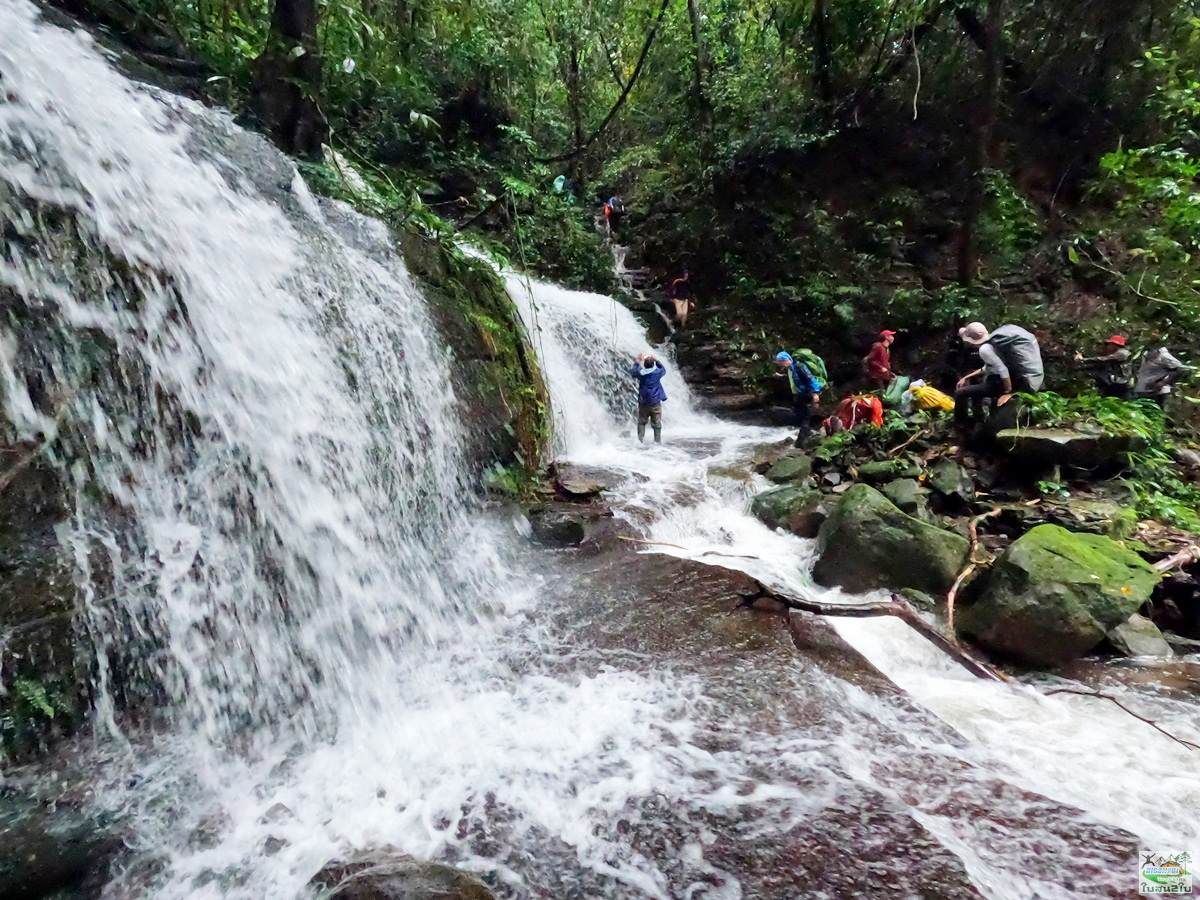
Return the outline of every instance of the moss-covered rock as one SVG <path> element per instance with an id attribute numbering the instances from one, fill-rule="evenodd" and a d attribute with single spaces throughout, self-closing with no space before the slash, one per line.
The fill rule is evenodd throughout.
<path id="1" fill-rule="evenodd" d="M 772 465 L 766 472 L 767 479 L 773 482 L 781 484 L 800 481 L 807 479 L 811 476 L 813 468 L 813 462 L 810 456 L 802 454 L 788 455 Z"/>
<path id="2" fill-rule="evenodd" d="M 902 512 L 878 491 L 860 483 L 848 490 L 821 528 L 818 537 L 819 558 L 812 574 L 818 583 L 857 592 L 883 588 L 911 588 L 936 595 L 945 594 L 965 564 L 969 544 L 961 535 L 932 526 Z"/>
<path id="3" fill-rule="evenodd" d="M 932 490 L 944 497 L 966 502 L 973 500 L 976 492 L 974 482 L 964 469 L 952 459 L 944 458 L 939 460 L 930 468 L 926 482 Z"/>
<path id="4" fill-rule="evenodd" d="M 815 538 L 829 511 L 829 499 L 818 490 L 806 483 L 786 485 L 766 491 L 754 497 L 751 504 L 751 513 L 772 528 L 784 528 L 801 537 Z"/>
<path id="5" fill-rule="evenodd" d="M 47 746 L 50 739 L 67 733 L 80 721 L 86 705 L 87 674 L 82 662 L 73 621 L 75 593 L 73 574 L 54 528 L 67 516 L 57 472 L 40 461 L 16 471 L 6 488 L 0 510 L 0 648 L 0 759 L 25 757 Z M 28 450 L 26 445 L 0 447 L 0 470 L 9 471 Z"/>
<path id="6" fill-rule="evenodd" d="M 1068 662 L 1090 651 L 1105 638 L 1107 632 L 1127 621 L 1148 598 L 1161 577 L 1140 556 L 1104 536 L 1073 533 L 1056 525 L 1045 524 L 1033 529 L 1013 544 L 996 561 L 977 599 L 959 610 L 958 629 L 982 645 L 1032 665 L 1052 666 Z"/>
<path id="7" fill-rule="evenodd" d="M 549 399 L 537 361 L 521 321 L 497 273 L 484 262 L 468 258 L 455 248 L 413 231 L 400 232 L 399 245 L 412 273 L 419 279 L 433 315 L 456 357 L 455 390 L 469 427 L 463 430 L 472 438 L 467 452 L 478 473 L 492 465 L 518 466 L 530 476 L 539 470 L 549 438 Z"/>
<path id="8" fill-rule="evenodd" d="M 922 518 L 926 515 L 925 504 L 929 492 L 915 479 L 906 478 L 893 481 L 881 487 L 880 491 L 898 508 L 907 515 Z"/>
<path id="9" fill-rule="evenodd" d="M 858 467 L 858 478 L 862 481 L 869 484 L 880 484 L 901 478 L 914 478 L 920 475 L 920 468 L 908 458 L 868 462 Z"/>

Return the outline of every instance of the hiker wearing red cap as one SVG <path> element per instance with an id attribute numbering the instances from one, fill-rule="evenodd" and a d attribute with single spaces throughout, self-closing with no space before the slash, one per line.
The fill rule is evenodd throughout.
<path id="1" fill-rule="evenodd" d="M 886 388 L 891 382 L 894 376 L 891 368 L 889 347 L 894 341 L 895 331 L 885 330 L 879 334 L 880 340 L 872 345 L 868 354 L 863 360 L 868 381 L 881 388 Z"/>
<path id="2" fill-rule="evenodd" d="M 1078 351 L 1074 359 L 1088 369 L 1100 394 L 1104 396 L 1128 399 L 1131 392 L 1131 383 L 1129 365 L 1131 355 L 1126 345 L 1126 338 L 1121 335 L 1113 335 L 1103 342 L 1100 355 L 1093 357 L 1085 357 Z"/>

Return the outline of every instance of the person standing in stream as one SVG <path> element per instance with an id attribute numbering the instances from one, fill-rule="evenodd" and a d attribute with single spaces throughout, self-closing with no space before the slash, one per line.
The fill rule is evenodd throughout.
<path id="1" fill-rule="evenodd" d="M 637 378 L 639 383 L 637 430 L 639 441 L 644 442 L 647 422 L 651 425 L 655 443 L 661 443 L 662 419 L 662 403 L 666 401 L 667 397 L 661 383 L 666 373 L 666 367 L 652 355 L 639 355 L 629 371 L 630 375 Z"/>
<path id="2" fill-rule="evenodd" d="M 812 432 L 811 420 L 813 409 L 820 403 L 820 385 L 807 366 L 793 359 L 789 353 L 781 350 L 776 356 L 776 364 L 779 370 L 776 374 L 780 377 L 787 377 L 793 401 L 794 422 L 798 430 L 795 446 L 802 447 Z"/>

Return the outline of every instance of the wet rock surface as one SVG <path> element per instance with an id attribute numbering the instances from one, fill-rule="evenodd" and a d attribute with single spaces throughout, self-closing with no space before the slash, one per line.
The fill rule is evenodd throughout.
<path id="1" fill-rule="evenodd" d="M 1013 544 L 994 564 L 976 599 L 959 610 L 958 629 L 985 647 L 1035 666 L 1055 666 L 1076 658 L 1096 647 L 1110 630 L 1127 621 L 1150 596 L 1160 577 L 1135 553 L 1102 536 L 1072 533 L 1053 525 L 1038 526 Z"/>
<path id="2" fill-rule="evenodd" d="M 393 852 L 380 851 L 361 855 L 349 862 L 329 864 L 310 883 L 322 900 L 337 898 L 341 900 L 495 900 L 495 895 L 474 875 L 453 867 L 415 859 Z"/>
<path id="3" fill-rule="evenodd" d="M 847 492 L 821 527 L 818 539 L 819 558 L 813 572 L 814 579 L 820 584 L 858 592 L 882 588 L 911 588 L 943 596 L 965 564 L 968 543 L 961 535 L 930 525 L 904 513 L 879 492 L 866 485 L 856 485 Z"/>
<path id="4" fill-rule="evenodd" d="M 39 797 L 12 786 L 1 786 L 0 792 L 0 896 L 8 900 L 31 900 L 50 896 L 86 900 L 100 896 L 111 862 L 123 844 L 110 818 L 96 816 L 81 804 L 68 799 Z"/>
<path id="5" fill-rule="evenodd" d="M 769 900 L 840 896 L 971 898 L 986 896 L 972 882 L 961 861 L 921 821 L 977 821 L 992 837 L 990 851 L 1037 865 L 1047 859 L 1046 837 L 1066 848 L 1083 839 L 1096 853 L 1073 870 L 1072 889 L 1105 895 L 1110 866 L 1133 865 L 1138 839 L 1119 830 L 1096 824 L 1069 807 L 1010 786 L 934 749 L 957 746 L 962 739 L 911 701 L 845 641 L 826 618 L 801 612 L 773 615 L 747 608 L 747 599 L 760 589 L 752 578 L 698 562 L 651 553 L 628 553 L 578 560 L 565 610 L 556 617 L 564 644 L 594 673 L 631 667 L 673 679 L 686 670 L 702 727 L 691 739 L 714 759 L 749 759 L 754 776 L 741 801 L 684 809 L 647 801 L 628 821 L 624 833 L 634 849 L 658 859 L 676 857 L 700 826 L 709 836 L 701 846 L 707 868 L 700 871 L 681 860 L 666 871 L 668 896 L 686 896 L 687 885 L 704 884 L 714 891 L 732 889 L 735 879 L 741 896 Z M 903 746 L 890 765 L 851 777 L 838 762 L 884 746 Z M 585 880 L 563 885 L 562 897 L 627 897 L 622 887 Z M 808 797 L 801 816 L 751 794 L 763 788 Z M 884 708 L 895 711 L 896 721 L 878 713 Z M 875 712 L 861 715 L 860 702 Z"/>

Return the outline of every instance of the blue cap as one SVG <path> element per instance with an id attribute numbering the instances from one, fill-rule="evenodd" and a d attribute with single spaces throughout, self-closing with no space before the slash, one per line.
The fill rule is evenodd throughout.
<path id="1" fill-rule="evenodd" d="M 776 354 L 775 361 L 792 361 L 792 358 L 788 352 L 781 351 Z"/>

